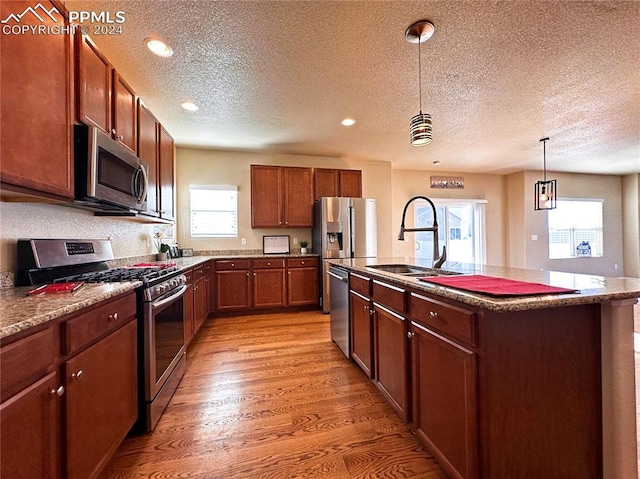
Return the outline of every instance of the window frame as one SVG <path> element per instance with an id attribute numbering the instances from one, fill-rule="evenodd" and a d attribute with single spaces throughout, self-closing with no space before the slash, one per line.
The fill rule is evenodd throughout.
<path id="1" fill-rule="evenodd" d="M 238 187 L 233 185 L 189 185 L 189 215 L 190 221 L 189 234 L 191 238 L 238 238 Z M 235 196 L 234 209 L 216 209 L 194 208 L 192 192 L 197 191 L 208 191 L 220 192 L 231 191 L 235 192 Z M 197 223 L 194 219 L 194 215 L 199 213 L 228 214 L 232 214 L 233 218 L 233 225 L 231 229 L 227 229 L 220 233 L 213 233 L 209 230 L 202 233 L 194 233 L 194 228 L 198 228 Z"/>

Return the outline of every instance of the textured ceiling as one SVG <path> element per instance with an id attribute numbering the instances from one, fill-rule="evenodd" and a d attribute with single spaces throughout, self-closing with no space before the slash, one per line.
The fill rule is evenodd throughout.
<path id="1" fill-rule="evenodd" d="M 554 171 L 622 174 L 640 172 L 640 2 L 636 1 L 303 1 L 71 1 L 65 3 L 70 10 L 125 11 L 122 35 L 95 36 L 96 43 L 177 140 L 177 144 L 229 149 L 254 150 L 389 161 L 397 168 L 504 174 L 542 168 L 542 147 L 538 140 L 548 135 L 547 164 Z M 404 31 L 413 22 L 426 18 L 435 24 L 435 35 L 422 46 L 423 112 L 433 115 L 433 143 L 420 149 L 409 146 L 408 120 L 419 111 L 417 45 L 405 42 Z M 159 58 L 147 51 L 142 39 L 159 35 L 175 49 L 172 58 Z M 195 114 L 181 110 L 178 103 L 189 98 L 201 107 Z M 349 129 L 339 124 L 346 115 L 358 120 Z"/>

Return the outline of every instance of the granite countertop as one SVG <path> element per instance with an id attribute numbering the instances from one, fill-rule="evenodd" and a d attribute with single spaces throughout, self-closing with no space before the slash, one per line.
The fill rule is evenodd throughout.
<path id="1" fill-rule="evenodd" d="M 26 292 L 33 288 L 32 286 L 24 287 L 8 288 L 0 290 L 0 340 L 25 330 L 71 313 L 77 312 L 107 299 L 112 298 L 133 290 L 143 283 L 137 281 L 133 282 L 90 284 L 86 284 L 73 293 L 62 293 L 26 296 Z"/>
<path id="2" fill-rule="evenodd" d="M 626 299 L 640 298 L 640 278 L 613 278 L 600 276 L 549 271 L 543 271 L 463 263 L 444 264 L 442 269 L 463 274 L 483 275 L 544 284 L 577 290 L 577 293 L 561 294 L 552 294 L 499 298 L 464 291 L 420 281 L 415 277 L 385 272 L 371 267 L 372 265 L 393 264 L 403 264 L 430 267 L 431 261 L 389 257 L 387 258 L 326 259 L 330 263 L 340 265 L 351 271 L 363 273 L 370 277 L 413 288 L 419 290 L 463 303 L 498 312 L 517 311 L 602 302 Z"/>
<path id="3" fill-rule="evenodd" d="M 211 260 L 251 259 L 263 259 L 268 258 L 272 259 L 277 258 L 317 258 L 320 256 L 316 254 L 267 254 L 259 255 L 253 254 L 249 255 L 235 254 L 213 254 L 211 255 L 200 255 L 189 257 L 174 258 L 158 263 L 175 263 L 179 269 L 183 270 L 191 268 Z"/>

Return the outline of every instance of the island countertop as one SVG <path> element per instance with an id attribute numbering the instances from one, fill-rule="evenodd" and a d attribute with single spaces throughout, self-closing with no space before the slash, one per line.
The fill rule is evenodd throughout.
<path id="1" fill-rule="evenodd" d="M 499 312 L 516 311 L 594 303 L 600 303 L 617 300 L 640 298 L 640 278 L 621 277 L 615 278 L 601 276 L 551 271 L 544 271 L 465 263 L 445 263 L 441 270 L 468 275 L 481 275 L 542 284 L 577 290 L 577 293 L 547 294 L 531 296 L 497 297 L 474 293 L 421 281 L 414 276 L 405 276 L 380 270 L 372 267 L 376 265 L 395 264 L 404 264 L 429 268 L 432 260 L 422 260 L 413 258 L 379 257 L 373 258 L 330 259 L 326 261 L 357 273 L 365 274 L 371 278 L 389 282 L 419 290 L 463 303 Z"/>

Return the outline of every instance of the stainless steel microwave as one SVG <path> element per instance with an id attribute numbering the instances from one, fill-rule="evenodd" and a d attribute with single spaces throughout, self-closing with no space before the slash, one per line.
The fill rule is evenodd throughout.
<path id="1" fill-rule="evenodd" d="M 100 210 L 141 211 L 146 210 L 146 200 L 148 185 L 148 165 L 126 148 L 114 140 L 100 129 L 83 125 L 74 125 L 75 174 L 75 193 L 76 203 Z"/>

